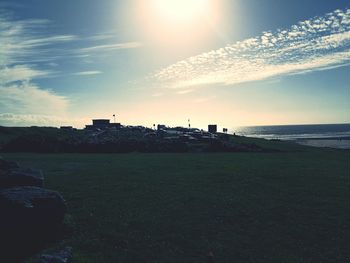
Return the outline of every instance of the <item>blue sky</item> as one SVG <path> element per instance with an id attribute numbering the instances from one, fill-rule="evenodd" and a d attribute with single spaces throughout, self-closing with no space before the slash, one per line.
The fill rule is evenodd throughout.
<path id="1" fill-rule="evenodd" d="M 93 118 L 110 118 L 114 113 L 122 124 L 140 124 L 151 127 L 153 123 L 163 123 L 174 126 L 187 124 L 187 119 L 191 118 L 192 126 L 205 127 L 209 122 L 231 128 L 242 125 L 291 124 L 318 123 L 350 123 L 350 117 L 350 8 L 347 1 L 314 0 L 292 1 L 270 0 L 177 0 L 136 0 L 128 1 L 106 0 L 77 0 L 73 1 L 19 0 L 6 1 L 0 0 L 0 125 L 17 126 L 70 124 L 81 127 Z"/>

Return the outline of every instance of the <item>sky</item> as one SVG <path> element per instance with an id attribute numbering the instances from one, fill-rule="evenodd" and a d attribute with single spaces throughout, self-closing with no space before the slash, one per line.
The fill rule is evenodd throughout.
<path id="1" fill-rule="evenodd" d="M 151 128 L 153 124 L 165 124 L 171 126 L 186 126 L 189 118 L 193 127 L 203 128 L 212 123 L 231 129 L 237 126 L 262 125 L 350 123 L 350 3 L 345 0 L 296 0 L 292 1 L 272 0 L 101 0 L 50 0 L 0 0 L 0 126 L 50 126 L 71 125 L 82 128 L 94 118 L 113 118 L 125 125 L 143 125 Z"/>

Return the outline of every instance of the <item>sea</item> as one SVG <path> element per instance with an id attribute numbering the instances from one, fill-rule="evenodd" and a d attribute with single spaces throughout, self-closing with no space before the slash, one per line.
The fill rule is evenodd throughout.
<path id="1" fill-rule="evenodd" d="M 236 134 L 245 136 L 277 140 L 282 140 L 293 141 L 300 144 L 318 147 L 326 147 L 344 149 L 350 149 L 350 124 L 320 124 L 314 125 L 287 125 L 265 126 L 256 126 L 238 127 L 233 129 Z"/>

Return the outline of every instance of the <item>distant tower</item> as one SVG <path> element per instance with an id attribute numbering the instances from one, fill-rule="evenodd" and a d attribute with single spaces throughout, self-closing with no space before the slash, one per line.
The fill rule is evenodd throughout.
<path id="1" fill-rule="evenodd" d="M 153 130 L 155 130 L 155 126 L 157 125 L 153 124 Z"/>
<path id="2" fill-rule="evenodd" d="M 191 128 L 190 119 L 188 119 L 188 128 L 190 129 Z"/>
<path id="3" fill-rule="evenodd" d="M 116 123 L 116 115 L 114 114 L 113 113 L 114 123 Z"/>

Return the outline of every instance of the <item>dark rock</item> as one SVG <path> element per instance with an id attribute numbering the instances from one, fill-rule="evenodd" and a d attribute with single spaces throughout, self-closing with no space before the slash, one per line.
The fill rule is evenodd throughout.
<path id="1" fill-rule="evenodd" d="M 11 169 L 5 170 L 0 170 L 0 188 L 7 188 L 21 186 L 32 186 L 43 187 L 44 183 L 44 178 L 42 173 L 41 170 L 37 170 L 29 168 L 15 168 Z"/>
<path id="2" fill-rule="evenodd" d="M 62 222 L 66 211 L 66 206 L 64 200 L 60 194 L 54 191 L 49 190 L 37 187 L 26 186 L 22 187 L 9 188 L 0 190 L 0 241 L 1 245 L 0 262 L 17 262 L 13 259 L 30 255 L 42 247 L 49 242 L 57 239 L 62 233 L 63 226 Z"/>
<path id="3" fill-rule="evenodd" d="M 0 170 L 7 170 L 12 169 L 19 168 L 19 166 L 17 162 L 5 160 L 1 157 L 0 158 Z"/>
<path id="4" fill-rule="evenodd" d="M 72 260 L 72 248 L 70 247 L 65 247 L 65 248 L 57 252 L 52 253 L 48 254 L 44 254 L 40 256 L 38 263 L 70 263 Z"/>
<path id="5" fill-rule="evenodd" d="M 66 208 L 65 202 L 62 196 L 57 192 L 37 187 L 25 186 L 23 187 L 17 187 L 0 190 L 0 197 L 1 221 L 9 219 L 9 224 L 19 223 L 23 225 L 37 226 L 42 228 L 47 225 L 58 224 L 62 223 Z"/>

